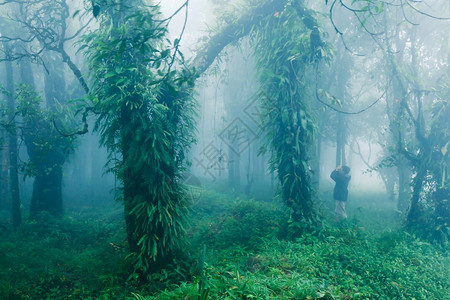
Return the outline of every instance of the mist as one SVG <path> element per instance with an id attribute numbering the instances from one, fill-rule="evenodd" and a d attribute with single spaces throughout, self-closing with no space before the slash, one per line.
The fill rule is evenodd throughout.
<path id="1" fill-rule="evenodd" d="M 450 293 L 448 248 L 450 229 L 449 110 L 450 6 L 448 1 L 349 1 L 197 0 L 151 1 L 147 0 L 25 1 L 0 1 L 0 267 L 0 298 L 9 299 L 370 299 L 446 299 Z"/>

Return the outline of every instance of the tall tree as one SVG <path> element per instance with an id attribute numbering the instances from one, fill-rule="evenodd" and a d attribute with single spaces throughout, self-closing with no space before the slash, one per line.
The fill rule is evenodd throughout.
<path id="1" fill-rule="evenodd" d="M 282 198 L 291 210 L 292 219 L 298 222 L 304 218 L 309 219 L 314 218 L 313 193 L 311 186 L 310 159 L 310 151 L 314 138 L 315 123 L 312 116 L 308 99 L 308 79 L 306 75 L 308 69 L 322 54 L 322 44 L 315 44 L 312 38 L 316 34 L 317 26 L 314 19 L 306 9 L 295 5 L 288 5 L 285 9 L 266 17 L 256 36 L 256 57 L 261 85 L 262 107 L 263 107 L 268 140 L 272 155 L 270 159 L 272 170 L 276 171 L 281 185 Z"/>
<path id="2" fill-rule="evenodd" d="M 16 107 L 14 95 L 14 78 L 12 64 L 11 60 L 7 59 L 5 61 L 6 84 L 6 88 L 8 107 L 7 119 L 8 129 L 8 140 L 9 162 L 9 177 L 11 196 L 11 208 L 13 223 L 13 229 L 16 230 L 21 223 L 20 197 L 18 173 L 18 150 L 17 139 L 16 116 Z M 3 43 L 4 51 L 6 58 L 12 56 L 11 49 L 7 43 Z"/>
<path id="3" fill-rule="evenodd" d="M 166 26 L 155 6 L 145 6 L 142 2 L 120 1 L 111 1 L 100 8 L 100 28 L 86 38 L 87 47 L 86 52 L 89 64 L 92 86 L 90 95 L 93 100 L 93 110 L 98 114 L 96 128 L 100 134 L 100 142 L 108 148 L 112 169 L 121 181 L 128 243 L 133 254 L 137 273 L 147 275 L 156 267 L 168 259 L 173 251 L 181 246 L 184 229 L 183 223 L 187 212 L 187 199 L 182 186 L 181 175 L 186 151 L 192 141 L 194 103 L 184 90 L 190 88 L 192 74 L 188 71 L 176 66 L 175 56 L 179 56 L 177 40 L 173 46 L 165 44 Z"/>

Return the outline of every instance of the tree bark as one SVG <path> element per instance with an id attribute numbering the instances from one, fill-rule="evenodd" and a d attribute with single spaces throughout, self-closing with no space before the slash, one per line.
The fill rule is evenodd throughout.
<path id="1" fill-rule="evenodd" d="M 11 61 L 5 60 L 6 74 L 6 86 L 8 94 L 8 117 L 9 121 L 12 125 L 9 131 L 8 143 L 9 147 L 9 176 L 11 195 L 11 210 L 13 222 L 13 229 L 16 230 L 21 223 L 20 197 L 18 173 L 18 156 L 17 137 L 15 116 L 16 106 L 14 96 L 14 81 L 13 70 Z M 6 55 L 10 55 L 11 51 L 8 45 L 4 43 L 4 47 Z"/>
<path id="2" fill-rule="evenodd" d="M 63 64 L 56 60 L 56 58 L 49 54 L 45 56 L 48 58 L 47 69 L 47 71 L 44 71 L 44 87 L 46 102 L 46 106 L 54 110 L 57 102 L 63 104 L 67 101 L 64 97 L 65 83 Z"/>
<path id="3" fill-rule="evenodd" d="M 9 181 L 8 175 L 9 161 L 9 153 L 7 140 L 8 132 L 2 128 L 0 130 L 1 139 L 5 142 L 1 145 L 1 159 L 0 182 L 0 209 L 5 209 L 5 210 L 9 209 L 10 205 L 9 194 L 9 187 L 8 189 Z"/>
<path id="4" fill-rule="evenodd" d="M 407 216 L 407 226 L 411 226 L 418 225 L 418 222 L 421 214 L 420 211 L 419 201 L 420 199 L 420 194 L 422 190 L 423 183 L 424 177 L 426 173 L 426 170 L 422 169 L 417 172 L 417 173 L 414 179 L 413 180 L 413 191 L 412 193 L 410 205 Z"/>

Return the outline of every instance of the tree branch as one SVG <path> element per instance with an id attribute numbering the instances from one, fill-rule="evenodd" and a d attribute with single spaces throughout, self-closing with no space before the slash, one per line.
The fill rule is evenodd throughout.
<path id="1" fill-rule="evenodd" d="M 212 64 L 215 59 L 226 46 L 235 41 L 249 34 L 254 24 L 258 24 L 265 17 L 278 11 L 278 12 L 283 10 L 288 1 L 286 0 L 272 0 L 247 12 L 238 18 L 235 22 L 227 24 L 220 32 L 212 36 L 208 40 L 199 51 L 193 62 L 196 71 L 199 75 L 206 71 L 208 67 Z"/>

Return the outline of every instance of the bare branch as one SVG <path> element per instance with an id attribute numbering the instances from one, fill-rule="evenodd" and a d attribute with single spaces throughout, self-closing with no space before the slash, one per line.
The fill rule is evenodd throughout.
<path id="1" fill-rule="evenodd" d="M 258 23 L 266 16 L 283 10 L 288 1 L 286 0 L 278 0 L 274 1 L 270 1 L 254 9 L 249 11 L 238 18 L 235 22 L 227 24 L 218 34 L 210 37 L 207 43 L 198 53 L 193 63 L 197 73 L 201 74 L 208 68 L 223 49 L 232 42 L 236 41 L 245 36 L 250 32 L 253 25 Z"/>
<path id="2" fill-rule="evenodd" d="M 348 47 L 347 43 L 344 38 L 344 33 L 338 29 L 338 28 L 334 21 L 333 14 L 334 7 L 337 0 L 334 0 L 330 8 L 330 20 L 332 24 L 332 25 L 342 42 L 346 50 L 350 52 L 352 55 L 359 56 L 365 56 L 365 55 L 354 52 L 350 47 Z"/>
<path id="3" fill-rule="evenodd" d="M 65 62 L 69 67 L 71 69 L 75 76 L 78 80 L 86 93 L 88 95 L 90 90 L 81 72 L 77 66 L 73 63 L 69 55 L 65 51 L 63 46 L 62 46 L 58 48 L 51 49 L 61 54 L 62 56 L 63 62 Z"/>
<path id="4" fill-rule="evenodd" d="M 415 11 L 418 13 L 434 19 L 441 20 L 450 20 L 450 17 L 440 17 L 434 16 L 430 14 L 424 12 L 420 10 L 413 6 L 410 2 L 415 2 L 417 1 L 412 1 L 406 0 L 406 4 L 410 7 Z"/>
<path id="5" fill-rule="evenodd" d="M 5 42 L 15 42 L 20 41 L 24 43 L 28 43 L 34 41 L 35 39 L 35 37 L 34 36 L 29 38 L 30 39 L 25 39 L 20 37 L 16 37 L 12 38 L 7 36 L 4 36 L 0 35 L 0 41 Z"/>
<path id="6" fill-rule="evenodd" d="M 85 24 L 71 36 L 64 39 L 64 42 L 71 40 L 78 36 L 80 33 L 86 29 L 94 18 L 90 18 L 86 24 Z"/>
<path id="7" fill-rule="evenodd" d="M 403 0 L 401 0 L 401 8 L 402 14 L 406 21 L 412 25 L 416 26 L 419 25 L 419 24 L 412 21 L 407 17 L 405 11 L 404 7 L 404 3 Z"/>
<path id="8" fill-rule="evenodd" d="M 169 62 L 168 70 L 166 74 L 163 79 L 163 80 L 169 76 L 171 69 L 175 61 L 177 53 L 178 53 L 179 46 L 185 30 L 188 18 L 188 6 L 189 0 L 187 0 L 182 7 L 185 7 L 185 17 L 183 26 L 179 37 L 177 41 L 175 41 L 176 45 L 175 44 L 175 48 L 170 64 Z"/>
<path id="9" fill-rule="evenodd" d="M 376 99 L 376 100 L 366 107 L 365 108 L 358 111 L 352 112 L 344 111 L 336 108 L 325 102 L 320 99 L 318 85 L 318 73 L 317 66 L 316 64 L 316 69 L 315 92 L 316 100 L 332 110 L 342 114 L 353 115 L 359 114 L 364 112 L 368 110 L 380 101 L 387 94 L 387 90 L 384 91 L 381 96 Z"/>
<path id="10" fill-rule="evenodd" d="M 54 118 L 52 121 L 54 126 L 57 132 L 61 135 L 65 137 L 71 137 L 77 135 L 83 135 L 87 133 L 88 133 L 88 128 L 87 117 L 90 111 L 93 110 L 93 107 L 85 107 L 84 111 L 82 115 L 82 120 L 83 124 L 84 124 L 82 129 L 75 132 L 69 134 L 67 133 L 62 132 L 58 127 Z"/>
<path id="11" fill-rule="evenodd" d="M 186 7 L 186 11 L 187 9 L 187 8 L 189 0 L 186 0 L 173 14 L 166 18 L 162 20 L 159 21 L 162 23 L 167 22 L 168 20 L 168 24 L 169 24 L 171 20 L 172 20 L 174 16 L 178 14 L 183 8 L 184 7 Z M 159 7 L 159 4 L 158 5 Z"/>

